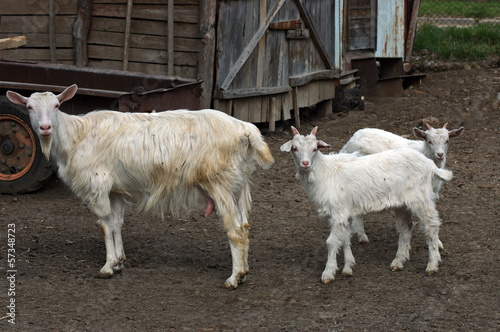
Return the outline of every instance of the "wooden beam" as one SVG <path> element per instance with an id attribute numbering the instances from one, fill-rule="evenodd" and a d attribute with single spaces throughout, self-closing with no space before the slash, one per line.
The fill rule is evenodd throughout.
<path id="1" fill-rule="evenodd" d="M 199 35 L 202 39 L 202 47 L 199 56 L 198 73 L 197 77 L 202 81 L 202 93 L 200 103 L 200 108 L 211 108 L 212 94 L 213 93 L 214 77 L 215 42 L 216 36 L 215 26 L 217 6 L 215 1 L 211 0 L 203 0 L 200 4 Z"/>
<path id="2" fill-rule="evenodd" d="M 0 50 L 10 49 L 17 48 L 21 46 L 26 45 L 27 43 L 26 37 L 23 35 L 19 36 L 13 37 L 8 38 L 0 39 Z"/>
<path id="3" fill-rule="evenodd" d="M 223 82 L 220 87 L 221 90 L 227 90 L 239 71 L 243 66 L 250 56 L 253 51 L 268 28 L 271 22 L 286 1 L 287 0 L 278 0 L 273 8 L 269 13 L 266 19 L 264 24 L 259 28 L 251 40 L 245 48 L 240 56 L 230 69 L 229 73 Z"/>
<path id="4" fill-rule="evenodd" d="M 167 17 L 167 32 L 167 61 L 168 75 L 174 75 L 174 0 L 168 0 Z"/>
<path id="5" fill-rule="evenodd" d="M 294 111 L 295 125 L 296 128 L 300 128 L 300 111 L 298 103 L 298 87 L 294 87 L 293 91 L 292 92 L 293 107 Z"/>
<path id="6" fill-rule="evenodd" d="M 52 63 L 53 63 L 57 62 L 56 51 L 56 37 L 55 24 L 56 26 L 55 19 L 55 3 L 54 5 L 55 0 L 49 0 L 49 38 L 50 58 Z"/>
<path id="7" fill-rule="evenodd" d="M 124 38 L 123 57 L 123 61 L 122 70 L 125 70 L 124 71 L 128 70 L 129 50 L 130 31 L 131 27 L 131 20 L 133 4 L 133 0 L 128 0 L 127 3 L 126 21 L 125 28 Z"/>
<path id="8" fill-rule="evenodd" d="M 338 78 L 338 76 L 334 70 L 320 70 L 312 72 L 311 72 L 299 75 L 289 77 L 289 85 L 293 87 L 297 86 L 301 86 L 306 84 L 312 81 L 323 80 Z"/>
<path id="9" fill-rule="evenodd" d="M 87 66 L 88 62 L 87 45 L 89 31 L 91 19 L 92 0 L 78 0 L 78 8 L 77 17 L 74 22 L 72 26 L 73 32 L 73 39 L 74 61 L 75 65 L 80 67 Z"/>
<path id="10" fill-rule="evenodd" d="M 276 111 L 277 113 L 276 106 L 277 102 L 276 101 L 276 97 L 271 97 L 269 100 L 269 131 L 274 132 L 276 127 Z"/>
<path id="11" fill-rule="evenodd" d="M 225 99 L 244 98 L 260 96 L 265 95 L 274 95 L 289 92 L 293 89 L 288 85 L 286 86 L 262 87 L 247 88 L 227 90 L 218 92 L 217 97 L 221 99 Z"/>
<path id="12" fill-rule="evenodd" d="M 418 17 L 418 13 L 420 6 L 420 0 L 414 0 L 411 15 L 406 42 L 405 49 L 405 62 L 410 62 L 412 53 L 417 24 Z"/>

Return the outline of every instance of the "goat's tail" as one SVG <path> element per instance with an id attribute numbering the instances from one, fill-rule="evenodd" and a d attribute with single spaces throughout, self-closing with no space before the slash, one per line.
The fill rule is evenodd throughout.
<path id="1" fill-rule="evenodd" d="M 258 130 L 254 131 L 251 131 L 248 138 L 250 145 L 250 149 L 254 151 L 256 160 L 259 165 L 264 169 L 268 169 L 273 165 L 275 161 L 272 155 L 269 147 Z"/>
<path id="2" fill-rule="evenodd" d="M 453 175 L 452 171 L 445 169 L 437 168 L 436 172 L 435 173 L 437 177 L 441 180 L 445 181 L 449 181 L 452 179 Z"/>

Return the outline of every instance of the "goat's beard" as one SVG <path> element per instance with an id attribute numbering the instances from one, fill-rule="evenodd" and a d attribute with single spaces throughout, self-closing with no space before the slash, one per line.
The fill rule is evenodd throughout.
<path id="1" fill-rule="evenodd" d="M 50 160 L 50 154 L 52 142 L 52 135 L 48 136 L 40 136 L 41 149 L 43 154 L 46 158 L 48 160 Z"/>

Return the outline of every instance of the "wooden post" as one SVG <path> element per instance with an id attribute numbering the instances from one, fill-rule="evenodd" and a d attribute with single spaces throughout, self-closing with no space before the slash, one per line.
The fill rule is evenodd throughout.
<path id="1" fill-rule="evenodd" d="M 214 79 L 215 46 L 216 34 L 215 29 L 216 5 L 216 1 L 210 0 L 202 0 L 200 4 L 199 27 L 199 34 L 202 39 L 202 49 L 199 54 L 198 77 L 202 82 L 202 93 L 200 103 L 200 108 L 211 108 Z"/>
<path id="2" fill-rule="evenodd" d="M 57 61 L 56 52 L 56 41 L 55 20 L 55 8 L 54 4 L 55 0 L 49 0 L 49 40 L 50 58 L 52 63 L 54 63 Z"/>
<path id="3" fill-rule="evenodd" d="M 276 97 L 271 97 L 269 100 L 269 131 L 273 132 L 275 131 L 276 113 Z"/>
<path id="4" fill-rule="evenodd" d="M 420 0 L 414 0 L 413 6 L 411 10 L 411 15 L 409 24 L 408 31 L 405 48 L 405 62 L 410 62 L 412 53 L 417 24 L 418 17 L 418 13 L 420 6 Z"/>
<path id="5" fill-rule="evenodd" d="M 88 62 L 87 45 L 87 41 L 90 25 L 91 20 L 91 16 L 92 0 L 78 0 L 78 10 L 76 19 L 72 26 L 73 30 L 73 37 L 74 61 L 75 65 L 80 67 L 87 66 Z"/>
<path id="6" fill-rule="evenodd" d="M 167 67 L 168 75 L 172 76 L 175 74 L 174 71 L 174 0 L 168 0 L 167 17 L 167 25 L 168 29 L 167 36 Z"/>
<path id="7" fill-rule="evenodd" d="M 264 33 L 263 38 L 259 41 L 258 45 L 257 68 L 256 74 L 257 80 L 256 87 L 263 87 L 263 78 L 264 74 L 263 63 L 266 59 L 265 58 L 265 54 L 266 38 Z M 263 26 L 265 24 L 265 20 L 267 16 L 267 0 L 259 0 L 259 26 Z"/>
<path id="8" fill-rule="evenodd" d="M 130 33 L 131 19 L 133 4 L 133 0 L 128 0 L 127 3 L 126 21 L 124 39 L 123 60 L 123 64 L 122 68 L 124 71 L 128 70 L 129 47 Z"/>
<path id="9" fill-rule="evenodd" d="M 292 92 L 292 96 L 294 112 L 295 122 L 295 126 L 296 128 L 300 128 L 300 112 L 298 104 L 298 87 L 294 87 L 293 91 Z"/>

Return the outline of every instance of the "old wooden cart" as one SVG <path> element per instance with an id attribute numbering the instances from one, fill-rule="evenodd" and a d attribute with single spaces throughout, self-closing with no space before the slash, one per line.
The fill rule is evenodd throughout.
<path id="1" fill-rule="evenodd" d="M 55 93 L 60 92 L 66 87 L 76 82 L 79 86 L 77 96 L 63 106 L 63 111 L 72 114 L 82 114 L 95 109 L 111 109 L 126 112 L 145 112 L 184 108 L 191 109 L 199 109 L 201 90 L 199 81 L 174 77 L 137 74 L 122 71 L 85 68 L 63 65 L 0 61 L 0 193 L 19 193 L 37 190 L 52 173 L 52 166 L 40 152 L 38 139 L 31 128 L 27 110 L 11 103 L 5 97 L 5 90 L 13 89 L 27 95 L 35 91 L 51 91 Z"/>

